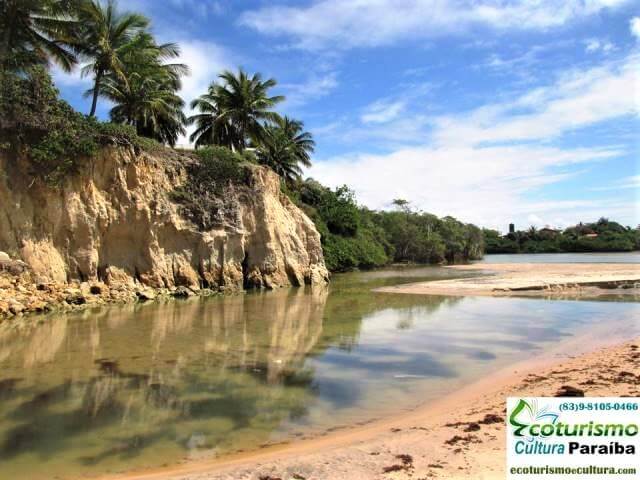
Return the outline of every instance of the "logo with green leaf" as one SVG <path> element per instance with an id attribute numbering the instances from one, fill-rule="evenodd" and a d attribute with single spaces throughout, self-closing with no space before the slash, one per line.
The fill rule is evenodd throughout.
<path id="1" fill-rule="evenodd" d="M 526 433 L 528 428 L 533 424 L 545 424 L 543 423 L 555 424 L 559 418 L 559 414 L 550 412 L 548 407 L 540 408 L 537 401 L 533 399 L 528 400 L 520 399 L 515 407 L 512 411 L 509 417 L 509 422 L 513 429 L 513 435 L 520 437 L 528 437 L 529 440 L 533 440 L 532 436 Z"/>

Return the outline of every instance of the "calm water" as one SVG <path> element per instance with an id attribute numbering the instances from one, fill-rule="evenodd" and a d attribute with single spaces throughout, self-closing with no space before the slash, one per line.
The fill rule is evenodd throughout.
<path id="1" fill-rule="evenodd" d="M 254 448 L 267 443 L 309 437 L 343 426 L 363 422 L 429 401 L 514 360 L 522 360 L 599 324 L 611 335 L 639 336 L 638 304 L 616 301 L 569 301 L 505 298 L 454 298 L 372 293 L 372 287 L 453 275 L 445 269 L 431 267 L 337 275 L 330 288 L 298 289 L 216 298 L 128 306 L 0 324 L 0 479 L 74 478 L 168 464 Z"/>

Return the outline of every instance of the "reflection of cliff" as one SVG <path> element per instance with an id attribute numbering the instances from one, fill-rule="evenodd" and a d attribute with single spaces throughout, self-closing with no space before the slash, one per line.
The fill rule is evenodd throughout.
<path id="1" fill-rule="evenodd" d="M 327 288 L 310 288 L 207 299 L 100 310 L 95 316 L 84 312 L 82 321 L 73 321 L 67 316 L 59 316 L 20 335 L 0 332 L 0 354 L 7 359 L 22 358 L 22 362 L 4 360 L 0 380 L 12 378 L 0 404 L 0 461 L 9 466 L 23 453 L 69 456 L 64 449 L 75 448 L 74 456 L 89 469 L 106 461 L 111 465 L 121 457 L 128 469 L 145 462 L 145 449 L 161 445 L 175 451 L 176 460 L 188 449 L 230 448 L 240 443 L 265 442 L 283 420 L 301 415 L 315 394 L 312 384 L 314 372 L 305 367 L 304 359 L 318 344 L 323 332 L 323 317 Z M 43 477 L 51 472 L 42 461 Z"/>
<path id="2" fill-rule="evenodd" d="M 280 371 L 300 363 L 317 342 L 321 335 L 324 307 L 328 293 L 327 288 L 319 286 L 305 289 L 258 293 L 245 296 L 229 296 L 216 300 L 217 304 L 213 309 L 210 301 L 205 300 L 166 305 L 161 309 L 150 310 L 149 314 L 153 317 L 150 339 L 154 354 L 161 358 L 173 351 L 180 351 L 186 355 L 198 346 L 210 363 L 222 368 L 243 368 L 255 370 L 257 363 L 268 369 L 270 380 L 274 381 Z M 185 351 L 174 346 L 174 342 L 180 342 L 185 337 L 191 338 L 191 348 Z"/>
<path id="3" fill-rule="evenodd" d="M 62 346 L 66 337 L 68 324 L 68 317 L 62 316 L 48 319 L 48 321 L 41 324 L 25 326 L 22 330 L 6 327 L 0 329 L 0 362 L 11 362 L 17 366 L 21 365 L 28 369 L 35 366 L 52 361 Z"/>

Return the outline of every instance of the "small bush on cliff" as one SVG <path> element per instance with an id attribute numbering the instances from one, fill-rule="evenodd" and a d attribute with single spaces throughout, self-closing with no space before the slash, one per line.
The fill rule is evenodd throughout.
<path id="1" fill-rule="evenodd" d="M 226 204 L 225 191 L 231 186 L 245 183 L 247 178 L 247 164 L 253 162 L 253 158 L 249 152 L 237 153 L 232 151 L 225 147 L 212 146 L 197 151 L 197 161 L 187 166 L 188 178 L 184 185 L 172 192 L 172 200 L 181 205 L 181 213 L 204 231 L 220 226 L 224 223 L 232 206 Z"/>
<path id="2" fill-rule="evenodd" d="M 77 112 L 66 102 L 58 98 L 58 91 L 54 86 L 47 71 L 41 67 L 34 67 L 24 75 L 3 73 L 0 79 L 2 94 L 0 98 L 0 145 L 15 155 L 25 155 L 31 162 L 29 173 L 35 178 L 39 179 L 50 185 L 60 185 L 66 178 L 76 173 L 87 159 L 96 154 L 101 146 L 110 144 L 130 146 L 139 149 L 152 149 L 156 144 L 152 140 L 139 138 L 131 127 L 100 122 Z"/>

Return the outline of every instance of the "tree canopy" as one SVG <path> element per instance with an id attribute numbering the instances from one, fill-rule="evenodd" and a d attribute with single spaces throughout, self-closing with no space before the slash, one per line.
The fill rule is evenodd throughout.
<path id="1" fill-rule="evenodd" d="M 0 59 L 0 72 L 25 72 L 31 67 L 38 65 L 46 65 L 51 61 L 55 62 L 65 71 L 69 72 L 77 64 L 76 47 L 76 35 L 78 27 L 78 20 L 72 15 L 71 2 L 63 0 L 0 0 Z"/>
<path id="2" fill-rule="evenodd" d="M 216 144 L 229 147 L 233 150 L 243 151 L 250 142 L 259 143 L 264 139 L 265 123 L 278 121 L 279 116 L 273 109 L 276 105 L 284 100 L 284 96 L 270 96 L 269 90 L 277 84 L 274 79 L 263 80 L 260 73 L 249 74 L 241 68 L 236 73 L 226 70 L 219 75 L 219 83 L 212 83 L 207 92 L 191 103 L 191 107 L 201 112 L 188 118 L 188 124 L 196 124 L 196 130 L 191 137 L 196 146 Z"/>

